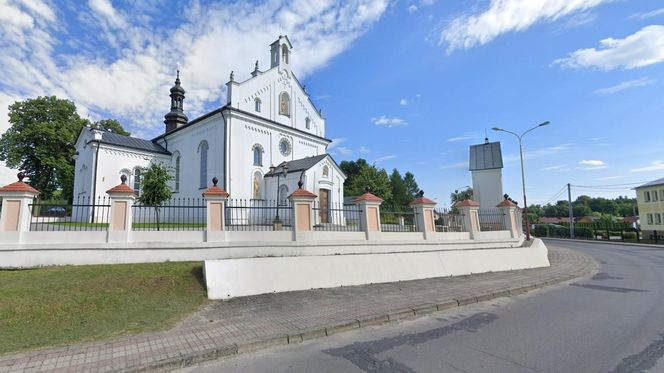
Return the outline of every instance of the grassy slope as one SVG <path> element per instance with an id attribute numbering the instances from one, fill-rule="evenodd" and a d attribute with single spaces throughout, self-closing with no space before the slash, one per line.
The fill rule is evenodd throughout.
<path id="1" fill-rule="evenodd" d="M 0 354 L 29 349 L 105 338 L 117 335 L 165 329 L 173 325 L 185 315 L 199 308 L 207 300 L 203 283 L 201 263 L 182 262 L 176 263 L 132 264 L 54 267 L 20 270 L 0 270 Z"/>

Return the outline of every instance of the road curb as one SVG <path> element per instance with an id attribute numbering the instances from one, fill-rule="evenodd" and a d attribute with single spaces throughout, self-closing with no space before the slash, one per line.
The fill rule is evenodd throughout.
<path id="1" fill-rule="evenodd" d="M 648 244 L 628 242 L 619 241 L 619 242 L 610 241 L 594 240 L 571 239 L 557 238 L 541 238 L 539 239 L 550 241 L 572 242 L 583 243 L 602 244 L 613 245 L 617 245 L 643 247 L 650 247 L 655 248 L 664 249 L 664 244 Z"/>
<path id="2" fill-rule="evenodd" d="M 437 312 L 471 304 L 516 296 L 539 289 L 563 283 L 592 274 L 597 271 L 597 265 L 589 265 L 581 271 L 561 274 L 559 277 L 546 279 L 538 283 L 519 286 L 494 292 L 462 297 L 452 300 L 442 300 L 438 302 L 427 303 L 407 308 L 396 309 L 389 312 L 341 322 L 301 331 L 295 331 L 291 334 L 278 336 L 271 336 L 244 343 L 234 344 L 206 350 L 167 360 L 158 361 L 146 365 L 130 367 L 121 371 L 161 371 L 182 368 L 207 361 L 219 359 L 276 346 L 301 343 L 307 340 L 320 338 L 352 330 L 366 328 L 378 325 L 391 324 L 405 320 L 414 319 Z"/>

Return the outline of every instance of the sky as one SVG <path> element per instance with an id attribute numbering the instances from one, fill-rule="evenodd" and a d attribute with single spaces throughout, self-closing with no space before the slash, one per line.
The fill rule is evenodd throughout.
<path id="1" fill-rule="evenodd" d="M 280 34 L 287 34 L 294 45 L 291 62 L 294 71 L 326 118 L 326 137 L 333 140 L 328 150 L 338 162 L 362 157 L 382 168 L 413 172 L 426 196 L 448 206 L 450 192 L 472 184 L 468 167 L 468 147 L 488 139 L 501 142 L 505 164 L 503 171 L 504 192 L 521 201 L 522 197 L 517 137 L 490 129 L 496 127 L 520 133 L 548 120 L 551 124 L 532 131 L 523 138 L 528 203 L 544 203 L 566 197 L 565 185 L 571 182 L 573 198 L 582 194 L 607 197 L 634 196 L 633 185 L 664 177 L 664 94 L 664 0 L 387 0 L 325 1 L 230 1 L 94 0 L 84 1 L 0 0 L 0 133 L 8 128 L 7 107 L 14 101 L 51 94 L 74 101 L 81 116 L 94 120 L 116 117 L 135 137 L 151 138 L 163 132 L 163 116 L 170 108 L 169 90 L 178 66 L 187 95 L 183 106 L 190 119 L 220 107 L 226 100 L 225 84 L 232 70 L 239 82 L 249 77 L 257 59 L 262 67 L 269 66 L 269 45 Z M 16 172 L 0 165 L 0 184 L 13 182 Z"/>

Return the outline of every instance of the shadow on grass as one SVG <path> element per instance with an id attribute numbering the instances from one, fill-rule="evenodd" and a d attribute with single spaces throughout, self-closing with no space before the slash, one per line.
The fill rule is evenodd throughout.
<path id="1" fill-rule="evenodd" d="M 203 289 L 206 289 L 206 285 L 203 270 L 203 265 L 201 264 L 196 266 L 191 269 L 191 273 L 196 279 Z"/>

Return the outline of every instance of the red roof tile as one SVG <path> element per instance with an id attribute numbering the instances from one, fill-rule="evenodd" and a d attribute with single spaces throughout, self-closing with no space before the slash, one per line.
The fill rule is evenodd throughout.
<path id="1" fill-rule="evenodd" d="M 296 190 L 289 196 L 292 197 L 306 197 L 315 198 L 318 196 L 313 193 L 301 188 L 300 188 Z"/>
<path id="2" fill-rule="evenodd" d="M 479 203 L 473 200 L 468 199 L 460 202 L 455 203 L 454 207 L 479 207 L 480 205 Z"/>
<path id="3" fill-rule="evenodd" d="M 434 201 L 425 197 L 419 197 L 409 203 L 411 204 L 409 205 L 426 204 L 432 204 L 434 205 L 438 203 Z"/>
<path id="4" fill-rule="evenodd" d="M 229 193 L 225 191 L 221 188 L 215 185 L 208 189 L 203 193 L 202 194 L 204 197 L 209 196 L 225 196 L 225 197 L 229 196 Z"/>
<path id="5" fill-rule="evenodd" d="M 368 192 L 367 192 L 362 195 L 354 200 L 354 202 L 370 201 L 377 202 L 383 202 L 383 199 L 372 194 Z"/>
<path id="6" fill-rule="evenodd" d="M 0 192 L 27 192 L 37 194 L 41 193 L 40 192 L 28 184 L 24 182 L 20 181 L 18 181 L 0 188 Z"/>
<path id="7" fill-rule="evenodd" d="M 496 207 L 517 207 L 518 205 L 513 202 L 509 200 L 503 200 L 503 201 L 499 203 Z"/>
<path id="8" fill-rule="evenodd" d="M 119 193 L 132 193 L 135 191 L 127 185 L 123 183 L 122 183 L 106 191 L 106 193 L 110 194 Z"/>

